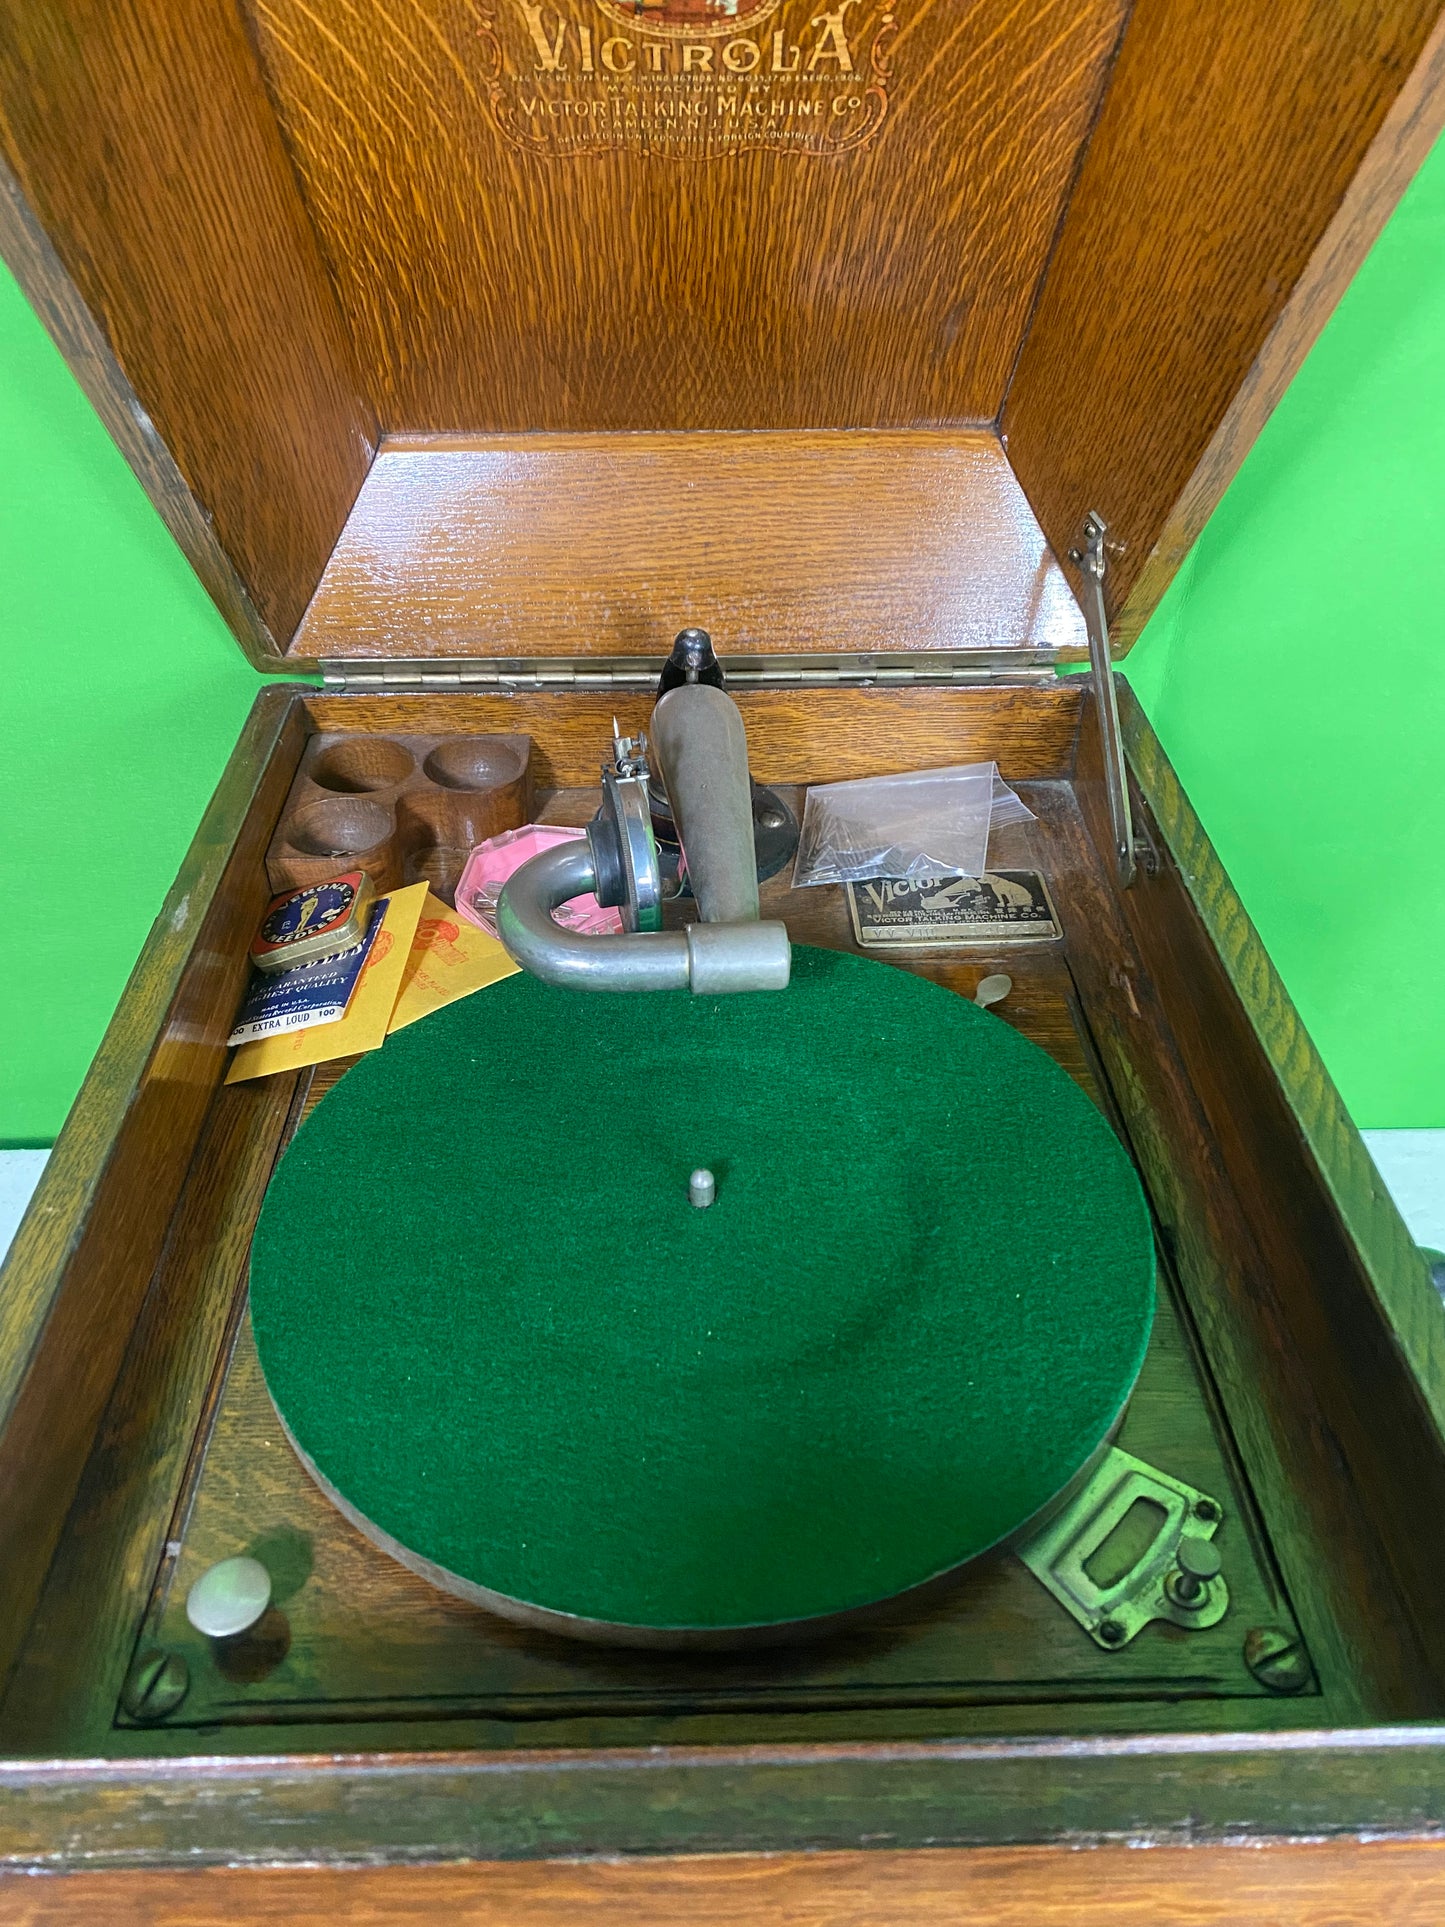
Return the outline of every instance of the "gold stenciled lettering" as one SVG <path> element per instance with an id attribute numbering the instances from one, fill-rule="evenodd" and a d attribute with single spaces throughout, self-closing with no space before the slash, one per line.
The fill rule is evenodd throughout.
<path id="1" fill-rule="evenodd" d="M 566 0 L 516 0 L 516 11 L 504 6 L 512 27 L 499 82 L 511 99 L 492 108 L 503 134 L 529 152 L 577 153 L 600 149 L 668 154 L 735 152 L 744 147 L 825 154 L 867 144 L 886 110 L 887 73 L 875 101 L 858 69 L 870 67 L 868 9 L 856 15 L 857 0 L 812 0 L 819 13 L 777 14 L 765 30 L 703 28 L 705 38 L 692 42 L 671 23 L 655 35 L 651 12 L 672 0 L 630 0 L 624 17 L 622 0 L 573 8 Z M 746 0 L 710 0 L 709 12 L 768 12 Z M 701 13 L 703 0 L 691 0 L 678 11 Z M 792 86 L 772 87 L 768 76 L 790 77 Z M 596 19 L 598 12 L 610 15 L 617 26 Z M 692 86 L 694 76 L 711 84 Z"/>
<path id="2" fill-rule="evenodd" d="M 559 15 L 555 39 L 549 43 L 542 21 L 542 8 L 540 4 L 531 4 L 529 0 L 517 0 L 538 55 L 540 72 L 556 72 L 563 68 L 562 54 L 566 35 L 566 20 Z"/>
<path id="3" fill-rule="evenodd" d="M 849 46 L 844 29 L 844 17 L 851 6 L 857 4 L 857 0 L 842 0 L 836 10 L 815 16 L 809 24 L 824 29 L 808 61 L 808 72 L 812 71 L 822 59 L 837 60 L 839 73 L 851 73 L 855 71 Z"/>

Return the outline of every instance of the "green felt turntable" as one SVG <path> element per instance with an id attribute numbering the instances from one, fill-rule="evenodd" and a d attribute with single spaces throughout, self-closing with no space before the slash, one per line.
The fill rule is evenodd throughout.
<path id="1" fill-rule="evenodd" d="M 1104 1117 L 1045 1052 L 972 1002 L 884 964 L 800 948 L 786 992 L 738 997 L 595 997 L 517 976 L 399 1034 L 340 1083 L 300 1131 L 272 1184 L 253 1247 L 250 1302 L 260 1360 L 279 1413 L 314 1474 L 367 1535 L 439 1584 L 512 1617 L 627 1644 L 799 1633 L 937 1578 L 1012 1535 L 1091 1463 L 1117 1421 L 1143 1361 L 1153 1314 L 1153 1249 L 1135 1172 Z M 699 1165 L 717 1174 L 716 1203 L 694 1209 L 687 1177 Z M 341 1216 L 347 1239 L 318 1239 L 314 1227 Z"/>

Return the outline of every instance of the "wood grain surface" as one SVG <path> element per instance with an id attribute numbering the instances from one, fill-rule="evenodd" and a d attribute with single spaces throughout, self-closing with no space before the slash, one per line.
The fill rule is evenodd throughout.
<path id="1" fill-rule="evenodd" d="M 1352 177 L 1419 59 L 1441 12 L 1440 0 L 1241 0 L 1225 14 L 1191 0 L 1138 0 L 1003 412 L 1007 450 L 1047 536 L 1061 555 L 1077 540 L 1086 510 L 1099 510 L 1111 530 L 1110 606 L 1122 605 L 1344 199 Z M 1352 219 L 1357 235 L 1307 304 L 1315 323 L 1339 293 L 1401 181 L 1384 167 L 1370 173 Z M 1422 157 L 1428 132 L 1408 150 Z"/>
<path id="2" fill-rule="evenodd" d="M 167 1235 L 173 1207 L 224 1064 L 226 1034 L 244 983 L 249 939 L 268 897 L 262 855 L 303 745 L 298 700 L 290 689 L 263 690 L 132 975 L 0 1273 L 0 1607 L 0 1675 L 7 1673 L 46 1570 L 140 1304 Z"/>
<path id="3" fill-rule="evenodd" d="M 892 773 L 905 769 L 996 759 L 1009 781 L 1066 778 L 1073 768 L 1083 682 L 1072 678 L 1039 685 L 900 689 L 733 689 L 746 726 L 751 773 L 763 783 L 810 783 Z M 325 731 L 429 734 L 524 733 L 533 738 L 532 769 L 536 783 L 555 787 L 593 784 L 610 746 L 614 716 L 628 733 L 646 729 L 655 699 L 648 693 L 582 690 L 479 695 L 443 692 L 399 696 L 303 693 L 301 699 L 312 727 Z"/>
<path id="4" fill-rule="evenodd" d="M 1445 1324 L 1420 1253 L 1254 926 L 1132 690 L 1121 681 L 1121 716 L 1128 752 L 1159 829 L 1216 955 L 1326 1184 L 1368 1279 L 1365 1292 L 1389 1327 L 1432 1414 L 1436 1430 L 1445 1438 Z"/>
<path id="5" fill-rule="evenodd" d="M 322 883 L 348 866 L 365 869 L 380 892 L 423 880 L 450 906 L 470 851 L 480 842 L 533 820 L 529 736 L 474 733 L 466 736 L 316 736 L 309 744 L 266 857 L 269 882 L 277 893 Z"/>
<path id="6" fill-rule="evenodd" d="M 1258 1274 L 1247 1286 L 1276 1343 L 1285 1332 L 1324 1418 L 1309 1491 L 1325 1486 L 1331 1465 L 1341 1471 L 1362 1513 L 1362 1565 L 1347 1617 L 1369 1609 L 1381 1586 L 1366 1570 L 1388 1575 L 1404 1607 L 1398 1650 L 1403 1676 L 1445 1695 L 1445 1624 L 1436 1604 L 1445 1586 L 1445 1546 L 1412 1522 L 1445 1509 L 1445 1321 L 1429 1276 L 1277 974 L 1137 705 L 1128 700 L 1130 741 L 1172 861 L 1138 892 L 1124 893 L 1123 907 L 1158 989 L 1213 1144 L 1231 1172 L 1258 1251 Z M 1267 1187 L 1262 1178 L 1293 1154 L 1298 1132 L 1325 1173 L 1324 1182 Z M 1300 1454 L 1298 1403 L 1274 1404 L 1273 1424 Z M 1203 964 L 1187 967 L 1201 923 L 1209 936 Z M 1099 818 L 1098 784 L 1084 783 L 1084 806 Z M 1350 1571 L 1343 1562 L 1317 1590 L 1338 1584 Z M 1350 1215 L 1354 1235 L 1341 1234 L 1341 1210 Z"/>
<path id="7" fill-rule="evenodd" d="M 0 157 L 0 255 L 192 568 L 254 665 L 274 671 L 284 669 L 277 642 L 262 619 L 210 519 L 190 489 L 51 242 L 39 224 L 8 165 Z"/>
<path id="8" fill-rule="evenodd" d="M 680 627 L 707 627 L 720 654 L 1081 647 L 1079 611 L 992 433 L 540 436 L 388 442 L 374 464 L 294 646 L 308 657 L 666 655 Z"/>
<path id="9" fill-rule="evenodd" d="M 26 1750 L 40 1735 L 47 1747 L 103 1751 L 135 1647 L 135 1592 L 149 1586 L 163 1554 L 188 1457 L 207 1434 L 240 1312 L 251 1233 L 296 1096 L 297 1076 L 284 1074 L 218 1090 L 173 1216 L 166 1247 L 140 1312 L 46 1586 L 49 1605 L 13 1670 L 3 1712 L 6 1749 Z M 76 1678 L 77 1657 L 84 1655 L 84 1684 Z"/>
<path id="10" fill-rule="evenodd" d="M 552 158 L 519 152 L 502 138 L 489 113 L 489 22 L 504 36 L 507 63 L 532 69 L 532 47 L 516 0 L 478 11 L 461 0 L 316 9 L 299 0 L 250 0 L 267 71 L 382 424 L 387 430 L 830 427 L 992 420 L 1124 14 L 1121 0 L 1065 0 L 1040 8 L 999 0 L 915 0 L 896 15 L 887 119 L 870 147 L 830 156 L 752 151 L 701 162 L 624 150 Z M 596 6 L 562 0 L 542 17 L 549 39 L 565 18 L 575 67 L 577 24 L 609 31 Z M 818 9 L 788 1 L 762 31 L 802 42 Z M 878 28 L 887 1 L 865 0 L 848 22 L 860 47 Z"/>
<path id="11" fill-rule="evenodd" d="M 458 1927 L 573 1927 L 581 1919 L 600 1927 L 740 1927 L 1054 1927 L 1383 1927 L 1436 1927 L 1445 1913 L 1445 1841 L 1338 1841 L 1316 1843 L 1158 1848 L 1144 1852 L 1122 1846 L 1064 1849 L 1012 1847 L 954 1851 L 835 1853 L 385 1868 L 285 1868 L 91 1874 L 0 1881 L 0 1924 L 16 1927 L 233 1927 L 234 1922 L 319 1927 L 350 1923 L 395 1927 L 446 1920 Z"/>
<path id="12" fill-rule="evenodd" d="M 1136 800 L 1136 817 L 1161 857 L 1128 891 L 1102 894 L 1093 916 L 1095 939 L 1075 965 L 1102 1059 L 1126 1117 L 1162 1232 L 1215 1371 L 1230 1426 L 1270 1527 L 1274 1552 L 1322 1677 L 1334 1677 L 1355 1699 L 1352 1721 L 1415 1717 L 1445 1703 L 1445 1627 L 1435 1604 L 1445 1584 L 1445 1547 L 1407 1522 L 1445 1505 L 1445 1445 L 1415 1371 L 1373 1304 L 1360 1259 L 1306 1141 L 1274 1051 L 1262 1048 L 1256 1024 L 1286 1049 L 1285 1075 L 1305 1102 L 1313 1054 L 1236 899 L 1215 889 L 1219 864 L 1145 720 L 1128 702 L 1132 742 L 1169 829 L 1166 835 L 1148 800 Z M 1075 786 L 1095 842 L 1106 848 L 1110 835 L 1097 733 L 1086 712 Z M 1219 905 L 1240 975 L 1232 984 L 1191 893 Z M 1158 1028 L 1172 1038 L 1166 1055 L 1149 1038 Z M 1422 1263 L 1417 1268 L 1420 1301 L 1430 1291 Z M 1438 1345 L 1428 1388 L 1438 1390 Z"/>
<path id="13" fill-rule="evenodd" d="M 27 288 L 254 660 L 289 643 L 365 477 L 378 431 L 471 432 L 925 428 L 1003 420 L 1010 456 L 1049 542 L 1065 554 L 1090 506 L 1111 523 L 1120 645 L 1133 638 L 1445 115 L 1441 0 L 1247 1 L 1226 20 L 1181 0 L 1108 0 L 1057 0 L 1055 5 L 843 0 L 859 49 L 884 36 L 877 136 L 848 152 L 735 151 L 705 161 L 641 150 L 523 153 L 499 133 L 493 89 L 532 59 L 525 0 L 315 9 L 301 0 L 60 1 L 50 8 L 0 0 L 0 146 L 54 254 L 22 219 L 6 224 Z M 730 646 L 881 649 L 1078 640 L 1076 619 L 1016 494 L 992 517 L 957 472 L 834 474 L 815 448 L 768 479 L 745 456 L 681 453 L 647 474 L 598 450 L 570 465 L 547 447 L 458 483 L 459 451 L 401 449 L 347 537 L 301 650 L 306 655 L 602 654 L 653 649 L 674 610 L 738 631 Z M 540 28 L 600 49 L 608 0 L 540 0 Z M 804 0 L 774 0 L 782 38 L 819 29 Z M 598 101 L 638 92 L 614 74 Z"/>
<path id="14" fill-rule="evenodd" d="M 7 0 L 0 4 L 0 144 L 147 415 L 220 538 L 261 617 L 279 641 L 289 640 L 370 463 L 374 432 L 371 411 L 359 398 L 342 321 L 238 10 L 213 0 L 60 0 L 45 7 Z"/>

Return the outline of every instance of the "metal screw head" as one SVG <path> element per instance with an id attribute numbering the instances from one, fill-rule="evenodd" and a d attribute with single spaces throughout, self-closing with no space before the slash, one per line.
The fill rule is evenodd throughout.
<path id="1" fill-rule="evenodd" d="M 1122 1622 L 1114 1619 L 1107 1619 L 1098 1626 L 1097 1631 L 1099 1638 L 1109 1645 L 1116 1646 L 1124 1642 L 1126 1635 L 1126 1629 Z"/>
<path id="2" fill-rule="evenodd" d="M 1312 1670 L 1308 1656 L 1299 1637 L 1276 1627 L 1259 1627 L 1249 1630 L 1243 1643 L 1243 1660 L 1254 1678 L 1272 1692 L 1286 1694 L 1300 1691 L 1312 1678 Z"/>
<path id="3" fill-rule="evenodd" d="M 181 1655 L 161 1649 L 149 1649 L 138 1658 L 122 1688 L 121 1703 L 126 1715 L 139 1722 L 151 1723 L 165 1718 L 181 1704 L 189 1689 L 189 1674 L 186 1662 Z"/>
<path id="4" fill-rule="evenodd" d="M 1194 1516 L 1202 1521 L 1209 1522 L 1218 1521 L 1221 1516 L 1221 1510 L 1216 1502 L 1208 1498 L 1200 1498 L 1193 1507 Z"/>

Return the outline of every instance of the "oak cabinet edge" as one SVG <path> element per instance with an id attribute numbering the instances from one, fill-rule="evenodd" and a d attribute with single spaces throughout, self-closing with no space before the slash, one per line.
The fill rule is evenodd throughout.
<path id="1" fill-rule="evenodd" d="M 1425 1263 L 1270 956 L 1193 807 L 1159 739 L 1127 681 L 1120 678 L 1121 718 L 1128 759 L 1188 894 L 1281 1087 L 1287 1103 L 1366 1270 L 1380 1308 L 1423 1395 L 1438 1433 L 1445 1441 L 1445 1313 Z"/>

